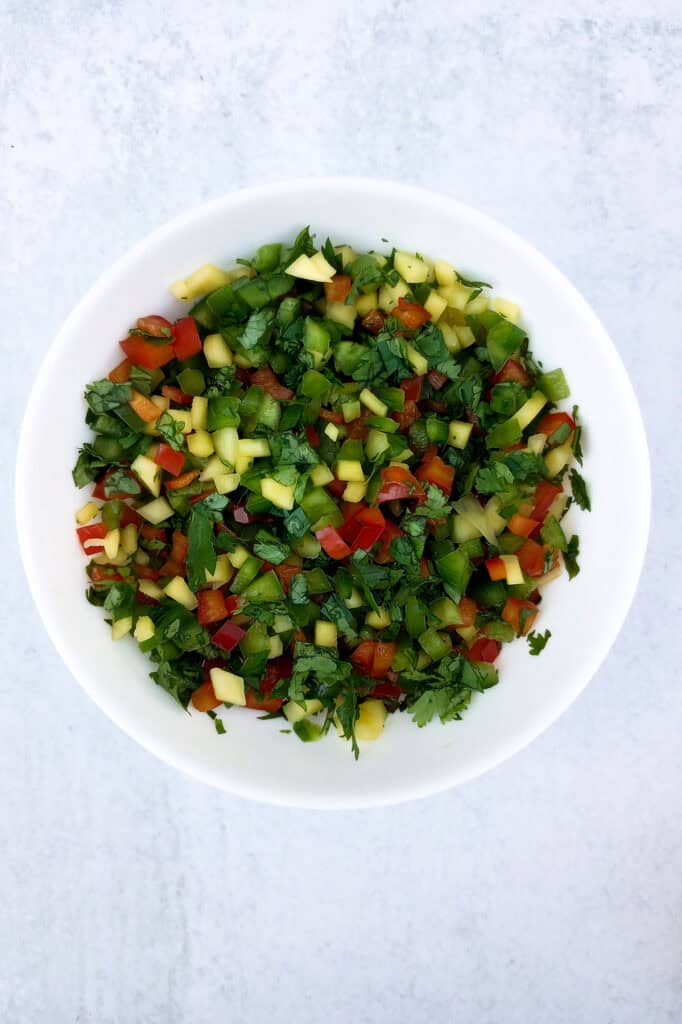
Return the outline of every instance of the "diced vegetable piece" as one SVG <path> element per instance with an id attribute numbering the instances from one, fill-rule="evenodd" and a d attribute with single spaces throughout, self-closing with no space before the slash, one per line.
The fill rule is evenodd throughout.
<path id="1" fill-rule="evenodd" d="M 428 370 L 428 360 L 411 345 L 407 344 L 406 348 L 408 360 L 416 375 L 421 376 L 425 375 Z"/>
<path id="2" fill-rule="evenodd" d="M 193 430 L 198 431 L 205 430 L 207 426 L 208 399 L 203 396 L 194 396 L 191 408 L 191 423 Z"/>
<path id="3" fill-rule="evenodd" d="M 232 365 L 233 361 L 233 354 L 223 337 L 219 334 L 210 334 L 204 339 L 203 348 L 204 356 L 209 367 L 214 368 L 224 368 Z"/>
<path id="4" fill-rule="evenodd" d="M 386 628 L 391 624 L 391 617 L 390 612 L 387 607 L 382 607 L 377 611 L 373 611 L 368 612 L 365 618 L 365 623 L 370 627 L 378 630 Z"/>
<path id="5" fill-rule="evenodd" d="M 316 252 L 311 256 L 301 255 L 290 265 L 286 269 L 286 273 L 292 277 L 317 282 L 331 282 L 336 271 L 326 260 L 321 252 Z"/>
<path id="6" fill-rule="evenodd" d="M 430 315 L 433 322 L 437 322 L 447 308 L 447 303 L 445 299 L 435 291 L 431 291 L 428 297 L 424 303 L 424 307 Z"/>
<path id="7" fill-rule="evenodd" d="M 382 401 L 371 391 L 367 388 L 363 388 L 359 395 L 359 399 L 362 404 L 377 416 L 386 416 L 389 407 Z"/>
<path id="8" fill-rule="evenodd" d="M 190 453 L 198 458 L 206 458 L 215 452 L 214 443 L 210 434 L 204 430 L 200 430 L 188 435 L 187 441 L 187 447 Z"/>
<path id="9" fill-rule="evenodd" d="M 298 702 L 290 701 L 284 705 L 283 710 L 285 716 L 288 722 L 292 724 L 299 722 L 308 717 L 317 713 L 322 710 L 322 703 L 316 699 L 303 700 L 300 705 Z"/>
<path id="10" fill-rule="evenodd" d="M 508 320 L 515 324 L 519 322 L 521 313 L 520 308 L 516 303 L 501 297 L 495 297 L 492 301 L 491 305 L 493 310 L 503 316 Z"/>
<path id="11" fill-rule="evenodd" d="M 131 465 L 131 470 L 142 484 L 156 497 L 160 496 L 162 474 L 160 466 L 156 462 L 144 455 L 138 455 Z"/>
<path id="12" fill-rule="evenodd" d="M 325 427 L 324 433 L 332 442 L 336 442 L 339 436 L 339 427 L 332 422 L 328 422 Z"/>
<path id="13" fill-rule="evenodd" d="M 160 497 L 136 509 L 145 520 L 153 525 L 157 525 L 161 522 L 173 516 L 174 510 L 165 497 Z"/>
<path id="14" fill-rule="evenodd" d="M 333 623 L 322 620 L 317 620 L 315 624 L 314 641 L 317 646 L 334 648 L 337 646 L 338 636 L 337 626 Z"/>
<path id="15" fill-rule="evenodd" d="M 359 418 L 361 414 L 361 407 L 360 402 L 356 400 L 352 400 L 344 403 L 341 407 L 344 420 L 347 423 Z"/>
<path id="16" fill-rule="evenodd" d="M 230 280 L 230 274 L 213 264 L 204 264 L 193 272 L 185 279 L 176 281 L 169 287 L 173 296 L 181 301 L 188 301 L 215 290 Z"/>
<path id="17" fill-rule="evenodd" d="M 99 507 L 96 502 L 90 501 L 83 505 L 76 514 L 76 522 L 82 525 L 84 525 L 92 520 L 99 513 Z"/>
<path id="18" fill-rule="evenodd" d="M 192 430 L 192 419 L 190 410 L 186 410 L 168 409 L 166 414 L 179 423 L 183 434 L 189 434 Z"/>
<path id="19" fill-rule="evenodd" d="M 266 477 L 261 480 L 261 493 L 264 498 L 271 502 L 275 506 L 284 510 L 289 510 L 293 509 L 294 505 L 295 485 L 287 485 L 281 484 L 272 478 Z"/>
<path id="20" fill-rule="evenodd" d="M 164 593 L 169 597 L 186 608 L 191 611 L 197 607 L 197 599 L 183 578 L 179 576 L 175 576 L 164 588 Z"/>
<path id="21" fill-rule="evenodd" d="M 387 715 L 387 711 L 383 701 L 371 698 L 360 703 L 358 716 L 355 726 L 355 735 L 358 740 L 365 741 L 375 741 L 382 733 Z"/>
<path id="22" fill-rule="evenodd" d="M 344 501 L 351 503 L 359 503 L 365 498 L 367 491 L 367 481 L 348 482 L 343 492 L 342 497 Z"/>
<path id="23" fill-rule="evenodd" d="M 230 580 L 233 574 L 233 567 L 230 562 L 228 554 L 224 553 L 217 556 L 216 561 L 216 566 L 213 572 L 209 572 L 206 568 L 205 573 L 206 582 L 212 584 L 216 587 L 222 586 Z"/>
<path id="24" fill-rule="evenodd" d="M 215 646 L 229 653 L 231 651 L 240 644 L 246 633 L 240 626 L 228 620 L 211 636 L 211 643 Z"/>
<path id="25" fill-rule="evenodd" d="M 111 636 L 113 641 L 117 641 L 132 631 L 133 621 L 132 617 L 123 617 L 113 622 L 111 628 Z"/>
<path id="26" fill-rule="evenodd" d="M 136 622 L 133 634 L 138 643 L 142 643 L 152 638 L 155 632 L 155 626 L 153 620 L 148 616 L 140 616 Z"/>
<path id="27" fill-rule="evenodd" d="M 315 486 L 323 487 L 334 479 L 333 473 L 325 463 L 320 463 L 312 468 L 310 475 L 310 479 Z"/>
<path id="28" fill-rule="evenodd" d="M 397 251 L 394 257 L 394 266 L 396 270 L 405 281 L 409 284 L 426 282 L 430 275 L 430 268 L 424 259 L 419 255 L 402 251 Z"/>
<path id="29" fill-rule="evenodd" d="M 244 679 L 240 676 L 222 669 L 215 667 L 210 670 L 210 680 L 216 697 L 223 702 L 235 705 L 244 706 L 246 702 Z"/>
<path id="30" fill-rule="evenodd" d="M 449 425 L 448 434 L 448 443 L 452 446 L 459 449 L 464 449 L 467 445 L 470 438 L 473 427 L 473 423 L 458 421 L 451 421 Z"/>
<path id="31" fill-rule="evenodd" d="M 549 451 L 546 455 L 544 460 L 550 477 L 556 477 L 570 463 L 573 458 L 573 449 L 568 442 Z"/>
<path id="32" fill-rule="evenodd" d="M 263 457 L 269 457 L 271 453 L 269 443 L 266 438 L 251 438 L 247 439 L 240 439 L 238 442 L 238 455 L 254 458 Z"/>
<path id="33" fill-rule="evenodd" d="M 501 614 L 503 620 L 511 625 L 517 635 L 526 635 L 532 627 L 538 612 L 538 607 L 531 602 L 513 597 L 508 597 Z"/>
<path id="34" fill-rule="evenodd" d="M 523 432 L 526 428 L 539 413 L 547 402 L 547 397 L 538 390 L 516 411 L 513 418 Z"/>

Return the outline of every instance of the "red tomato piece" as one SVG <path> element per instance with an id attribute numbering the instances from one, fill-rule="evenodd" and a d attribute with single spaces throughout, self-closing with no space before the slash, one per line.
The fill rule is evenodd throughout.
<path id="1" fill-rule="evenodd" d="M 458 607 L 462 621 L 460 627 L 469 627 L 474 625 L 478 609 L 475 601 L 471 598 L 464 596 L 460 601 Z"/>
<path id="2" fill-rule="evenodd" d="M 198 687 L 192 695 L 191 700 L 192 705 L 197 711 L 204 712 L 215 709 L 222 703 L 216 696 L 210 679 Z"/>
<path id="3" fill-rule="evenodd" d="M 245 635 L 245 630 L 228 620 L 224 623 L 212 637 L 211 642 L 216 646 L 228 652 L 234 649 Z"/>
<path id="4" fill-rule="evenodd" d="M 423 501 L 425 497 L 423 490 L 415 477 L 405 466 L 387 466 L 381 473 L 382 485 L 376 499 L 378 503 L 395 500 L 401 500 L 413 498 Z"/>
<path id="5" fill-rule="evenodd" d="M 530 386 L 531 380 L 521 362 L 515 359 L 509 358 L 503 365 L 499 371 L 490 378 L 490 382 L 491 386 L 505 382 L 515 382 L 526 388 Z"/>
<path id="6" fill-rule="evenodd" d="M 545 550 L 543 546 L 528 538 L 516 553 L 523 572 L 532 577 L 538 577 L 543 575 L 544 569 Z"/>
<path id="7" fill-rule="evenodd" d="M 424 380 L 424 376 L 413 376 L 402 381 L 400 385 L 405 394 L 405 401 L 418 402 L 420 399 Z"/>
<path id="8" fill-rule="evenodd" d="M 399 412 L 392 413 L 392 417 L 398 424 L 399 431 L 404 433 L 407 432 L 414 422 L 422 416 L 416 401 L 406 398 L 403 410 Z"/>
<path id="9" fill-rule="evenodd" d="M 317 432 L 313 426 L 310 425 L 306 427 L 306 434 L 308 441 L 313 448 L 317 448 L 320 444 L 320 440 L 319 436 Z"/>
<path id="10" fill-rule="evenodd" d="M 393 310 L 391 315 L 400 320 L 404 327 L 410 330 L 415 330 L 427 323 L 431 318 L 431 314 L 421 305 L 408 301 L 403 297 L 399 297 L 398 304 Z"/>
<path id="11" fill-rule="evenodd" d="M 552 445 L 563 442 L 552 441 L 552 435 L 561 427 L 565 425 L 569 428 L 569 435 L 563 440 L 569 440 L 575 428 L 575 422 L 571 416 L 565 412 L 553 412 L 544 416 L 537 426 L 536 432 L 547 436 L 547 443 Z"/>
<path id="12" fill-rule="evenodd" d="M 275 572 L 282 584 L 285 594 L 288 594 L 292 579 L 303 571 L 301 565 L 294 564 L 286 562 L 283 562 L 278 565 L 273 566 Z M 260 572 L 265 572 L 265 566 Z"/>
<path id="13" fill-rule="evenodd" d="M 551 506 L 555 499 L 562 491 L 562 487 L 550 483 L 546 481 L 541 481 L 536 488 L 532 518 L 539 522 L 543 522 Z"/>
<path id="14" fill-rule="evenodd" d="M 108 375 L 109 380 L 114 383 L 124 383 L 129 380 L 131 365 L 128 359 L 125 359 L 115 367 Z"/>
<path id="15" fill-rule="evenodd" d="M 180 361 L 184 361 L 201 352 L 202 348 L 201 341 L 197 326 L 195 320 L 190 315 L 176 322 L 172 327 L 174 356 Z"/>
<path id="16" fill-rule="evenodd" d="M 154 337 L 161 338 L 165 337 L 170 339 L 170 332 L 172 332 L 172 324 L 164 317 L 157 315 L 151 315 L 137 319 L 136 325 L 137 329 L 145 334 Z"/>
<path id="17" fill-rule="evenodd" d="M 90 543 L 99 540 L 103 541 L 109 531 L 107 527 L 104 523 L 97 523 L 83 526 L 77 528 L 76 532 L 83 551 L 87 554 L 101 553 L 104 549 L 104 544 Z"/>
<path id="18" fill-rule="evenodd" d="M 197 594 L 198 605 L 197 616 L 199 624 L 206 625 L 225 619 L 227 615 L 224 595 L 220 589 L 201 591 Z"/>
<path id="19" fill-rule="evenodd" d="M 327 490 L 333 495 L 338 498 L 340 498 L 344 492 L 347 486 L 346 482 L 335 479 L 325 485 Z"/>
<path id="20" fill-rule="evenodd" d="M 344 418 L 342 413 L 327 409 L 320 409 L 319 415 L 322 420 L 338 425 L 342 425 L 344 422 Z"/>
<path id="21" fill-rule="evenodd" d="M 121 528 L 129 525 L 133 525 L 140 527 L 143 522 L 142 518 L 137 511 L 127 504 L 124 504 L 121 513 L 119 524 Z"/>
<path id="22" fill-rule="evenodd" d="M 184 466 L 185 461 L 185 457 L 183 453 L 175 450 L 168 444 L 161 442 L 155 455 L 154 460 L 160 467 L 176 477 L 180 474 Z"/>
<path id="23" fill-rule="evenodd" d="M 517 536 L 528 537 L 539 528 L 539 524 L 535 519 L 522 515 L 518 513 L 514 513 L 508 521 L 508 527 L 509 531 Z"/>
<path id="24" fill-rule="evenodd" d="M 165 543 L 167 539 L 167 534 L 165 528 L 156 527 L 146 523 L 140 527 L 140 534 L 142 538 L 149 540 L 160 540 Z"/>
<path id="25" fill-rule="evenodd" d="M 383 682 L 376 685 L 370 693 L 370 697 L 379 699 L 396 701 L 400 699 L 402 691 L 400 686 L 394 683 L 388 682 Z"/>
<path id="26" fill-rule="evenodd" d="M 525 635 L 529 632 L 538 613 L 538 609 L 536 605 L 529 601 L 523 600 L 517 598 L 509 597 L 506 602 L 501 615 L 502 619 L 512 626 L 517 635 Z"/>
<path id="27" fill-rule="evenodd" d="M 150 579 L 154 581 L 158 581 L 162 574 L 160 569 L 155 569 L 149 566 L 139 565 L 135 565 L 135 572 L 138 579 Z"/>
<path id="28" fill-rule="evenodd" d="M 266 695 L 270 694 L 280 679 L 286 678 L 290 678 L 293 670 L 293 662 L 291 658 L 285 654 L 275 659 L 269 660 L 266 667 L 264 675 L 260 682 L 259 687 L 262 693 Z"/>
<path id="29" fill-rule="evenodd" d="M 387 317 L 385 313 L 377 309 L 369 312 L 366 316 L 362 318 L 361 323 L 363 329 L 374 336 L 378 335 L 383 328 L 385 321 Z"/>
<path id="30" fill-rule="evenodd" d="M 466 658 L 471 661 L 484 662 L 493 663 L 499 655 L 501 649 L 501 645 L 498 641 L 485 637 L 480 637 L 465 654 Z"/>
<path id="31" fill-rule="evenodd" d="M 290 400 L 296 395 L 294 391 L 281 384 L 278 378 L 269 366 L 265 366 L 253 372 L 251 376 L 251 383 L 256 386 L 259 387 L 277 401 L 283 401 Z"/>
<path id="32" fill-rule="evenodd" d="M 337 302 L 344 303 L 350 292 L 352 284 L 350 276 L 339 274 L 335 274 L 331 281 L 324 284 L 325 297 L 327 302 Z"/>
<path id="33" fill-rule="evenodd" d="M 436 486 L 448 497 L 450 496 L 455 476 L 455 467 L 446 464 L 440 456 L 436 455 L 427 460 L 426 456 L 416 471 L 416 477 L 423 482 Z"/>
<path id="34" fill-rule="evenodd" d="M 381 679 L 385 677 L 387 673 L 391 668 L 396 652 L 396 644 L 391 642 L 386 642 L 376 641 L 374 644 L 374 651 L 372 665 L 370 674 L 373 679 Z"/>
<path id="35" fill-rule="evenodd" d="M 374 657 L 374 641 L 366 640 L 360 643 L 353 651 L 350 656 L 350 660 L 356 669 L 366 675 L 370 675 L 372 668 Z"/>
<path id="36" fill-rule="evenodd" d="M 380 564 L 387 564 L 394 560 L 390 550 L 392 541 L 403 535 L 402 532 L 396 524 L 390 520 L 387 520 L 380 540 L 378 549 L 374 556 L 374 560 Z"/>
<path id="37" fill-rule="evenodd" d="M 280 698 L 265 698 L 261 699 L 255 691 L 248 689 L 245 692 L 246 705 L 245 706 L 250 709 L 261 711 L 269 714 L 273 714 L 280 710 L 284 700 Z"/>
<path id="38" fill-rule="evenodd" d="M 433 389 L 437 391 L 442 389 L 448 380 L 448 376 L 434 369 L 427 372 L 427 377 Z"/>
<path id="39" fill-rule="evenodd" d="M 191 405 L 193 400 L 193 396 L 186 393 L 176 386 L 168 385 L 164 385 L 162 388 L 162 395 L 171 401 L 181 405 Z"/>
<path id="40" fill-rule="evenodd" d="M 351 548 L 347 545 L 335 527 L 328 526 L 316 532 L 316 536 L 325 552 L 332 558 L 337 560 L 347 558 L 352 552 Z"/>
<path id="41" fill-rule="evenodd" d="M 121 341 L 120 346 L 131 364 L 147 369 L 158 369 L 172 360 L 175 356 L 173 344 L 154 344 L 137 335 L 131 335 L 130 337 Z"/>
<path id="42" fill-rule="evenodd" d="M 386 520 L 379 509 L 363 507 L 357 514 L 353 521 L 357 531 L 351 545 L 353 551 L 359 549 L 370 550 L 383 534 L 386 526 Z"/>

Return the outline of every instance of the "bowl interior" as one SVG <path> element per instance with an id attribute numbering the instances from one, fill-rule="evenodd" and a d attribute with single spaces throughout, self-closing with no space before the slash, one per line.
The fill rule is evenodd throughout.
<path id="1" fill-rule="evenodd" d="M 285 183 L 231 195 L 179 218 L 144 241 L 103 277 L 71 316 L 48 352 L 30 400 L 21 437 L 17 475 L 17 516 L 22 553 L 35 600 L 55 646 L 81 685 L 116 723 L 158 756 L 203 780 L 239 794 L 279 803 L 310 806 L 355 806 L 393 802 L 436 791 L 473 776 L 504 759 L 548 726 L 585 686 L 613 642 L 633 596 L 643 558 L 648 527 L 649 477 L 645 438 L 634 393 L 616 351 L 592 311 L 563 276 L 527 244 L 488 218 L 444 197 L 383 182 L 346 179 Z M 261 722 L 255 713 L 233 708 L 226 716 L 227 735 L 218 736 L 207 716 L 187 715 L 147 677 L 147 662 L 130 639 L 112 645 L 101 611 L 84 601 L 84 561 L 75 539 L 73 512 L 84 499 L 71 482 L 70 471 L 84 434 L 82 391 L 87 381 L 104 376 L 121 355 L 117 343 L 138 316 L 149 312 L 178 317 L 183 307 L 170 297 L 167 284 L 208 260 L 226 265 L 268 240 L 289 239 L 307 223 L 322 242 L 327 235 L 361 249 L 397 246 L 449 259 L 463 272 L 492 282 L 496 293 L 520 302 L 534 352 L 547 368 L 563 366 L 585 426 L 585 475 L 590 485 L 593 513 L 570 509 L 566 522 L 581 535 L 581 574 L 571 582 L 564 576 L 546 589 L 538 628 L 553 631 L 542 657 L 529 657 L 525 643 L 512 644 L 499 659 L 501 685 L 474 700 L 462 722 L 419 729 L 404 715 L 391 715 L 380 743 L 365 744 L 356 764 L 347 745 L 333 736 L 309 746 L 282 732 L 281 721 Z M 628 502 L 623 502 L 622 480 L 628 480 Z"/>

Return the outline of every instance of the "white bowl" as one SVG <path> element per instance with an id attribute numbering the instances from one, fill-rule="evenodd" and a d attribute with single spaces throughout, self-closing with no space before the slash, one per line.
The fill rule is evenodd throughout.
<path id="1" fill-rule="evenodd" d="M 594 313 L 563 275 L 526 242 L 489 218 L 446 197 L 385 181 L 333 178 L 285 182 L 232 194 L 187 213 L 150 235 L 104 275 L 72 313 L 46 355 L 27 408 L 19 446 L 17 473 L 17 520 L 22 556 L 35 601 L 54 645 L 80 684 L 112 720 L 150 751 L 181 770 L 232 793 L 278 804 L 332 808 L 389 804 L 440 791 L 480 774 L 518 751 L 549 726 L 580 693 L 612 646 L 634 595 L 645 552 L 649 521 L 650 483 L 645 433 L 633 389 L 614 347 Z M 74 511 L 83 500 L 69 474 L 84 434 L 82 390 L 88 381 L 104 376 L 121 355 L 117 343 L 138 316 L 152 312 L 177 317 L 182 307 L 169 296 L 168 284 L 207 260 L 227 265 L 269 240 L 287 240 L 308 223 L 322 242 L 327 235 L 361 249 L 386 247 L 382 240 L 452 261 L 461 271 L 492 282 L 496 293 L 520 302 L 534 352 L 547 368 L 563 366 L 585 425 L 585 465 L 593 506 L 591 515 L 572 508 L 567 520 L 581 538 L 581 574 L 571 582 L 564 576 L 546 589 L 538 628 L 552 630 L 551 640 L 540 657 L 530 657 L 525 643 L 518 641 L 499 658 L 501 684 L 475 699 L 462 721 L 418 729 L 406 714 L 391 715 L 380 742 L 363 745 L 359 762 L 334 734 L 311 746 L 281 732 L 281 721 L 259 721 L 256 713 L 235 708 L 226 715 L 227 735 L 218 736 L 207 716 L 187 715 L 148 678 L 148 663 L 130 639 L 113 644 L 100 610 L 84 600 L 84 560 L 74 537 Z"/>

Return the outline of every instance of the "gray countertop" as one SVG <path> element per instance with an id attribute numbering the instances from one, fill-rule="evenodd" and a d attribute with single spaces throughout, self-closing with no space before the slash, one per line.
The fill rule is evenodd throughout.
<path id="1" fill-rule="evenodd" d="M 0 14 L 0 187 L 3 402 L 2 463 L 7 484 L 2 523 L 5 598 L 0 607 L 5 662 L 0 685 L 0 1020 L 5 1024 L 212 1024 L 216 1021 L 451 1022 L 462 1024 L 655 1024 L 682 1020 L 680 965 L 680 777 L 680 411 L 682 292 L 682 14 L 677 3 L 634 2 L 483 4 L 475 18 L 448 2 L 283 3 L 29 2 L 10 1 Z M 630 616 L 608 660 L 575 706 L 531 747 L 492 773 L 445 795 L 393 809 L 329 814 L 272 809 L 232 799 L 184 778 L 142 751 L 110 724 L 72 680 L 47 640 L 30 599 L 16 550 L 10 494 L 17 429 L 34 373 L 62 320 L 94 279 L 134 242 L 172 215 L 225 191 L 282 176 L 323 173 L 386 176 L 442 190 L 499 218 L 533 242 L 577 284 L 606 324 L 635 383 L 648 429 L 654 476 L 653 528 L 644 576 Z M 636 482 L 625 479 L 622 502 Z"/>

